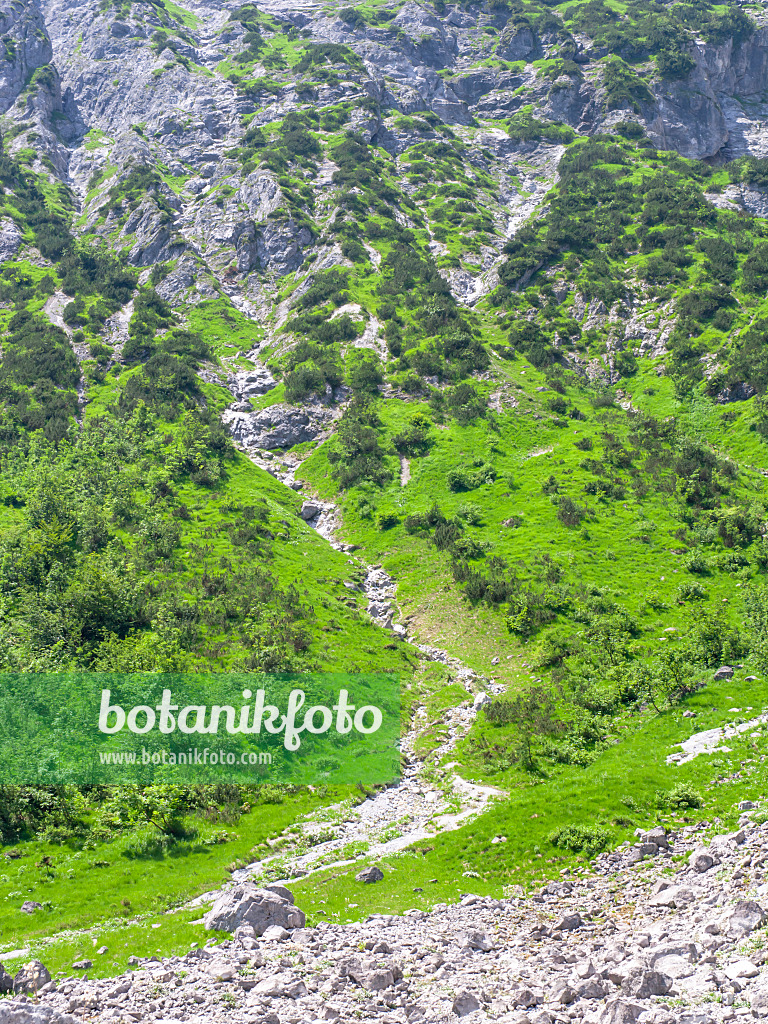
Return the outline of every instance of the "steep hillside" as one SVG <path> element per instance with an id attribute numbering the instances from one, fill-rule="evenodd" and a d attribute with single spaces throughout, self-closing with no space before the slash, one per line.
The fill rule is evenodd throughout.
<path id="1" fill-rule="evenodd" d="M 735 822 L 735 781 L 764 798 L 764 731 L 759 722 L 737 751 L 679 766 L 667 757 L 692 731 L 751 722 L 764 706 L 768 648 L 766 473 L 768 469 L 768 13 L 763 4 L 508 0 L 459 4 L 371 0 L 362 4 L 143 0 L 0 0 L 0 637 L 1 670 L 381 670 L 401 678 L 404 780 L 393 794 L 334 790 L 134 795 L 125 802 L 101 791 L 0 795 L 0 832 L 44 865 L 63 841 L 77 848 L 58 876 L 24 879 L 26 864 L 9 867 L 8 945 L 127 918 L 118 899 L 94 913 L 88 849 L 119 892 L 119 857 L 156 859 L 157 872 L 133 872 L 141 915 L 166 911 L 247 867 L 270 878 L 309 871 L 299 890 L 311 913 L 378 910 L 459 897 L 467 877 L 489 895 L 537 878 L 546 863 L 581 861 L 647 827 L 682 827 L 691 811 Z M 411 856 L 413 881 L 355 888 L 353 863 Z M 194 905 L 177 931 L 164 919 L 156 941 L 170 954 L 196 934 Z M 153 799 L 200 840 L 151 831 Z M 17 905 L 51 884 L 50 917 L 19 917 Z M 162 895 L 173 850 L 185 858 L 187 882 Z M 155 933 L 134 935 L 147 955 Z"/>

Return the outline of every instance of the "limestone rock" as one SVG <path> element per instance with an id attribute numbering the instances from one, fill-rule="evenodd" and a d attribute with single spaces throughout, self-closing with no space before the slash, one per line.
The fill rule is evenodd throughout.
<path id="1" fill-rule="evenodd" d="M 240 884 L 225 892 L 215 903 L 204 919 L 206 929 L 232 932 L 241 925 L 250 925 L 259 937 L 272 925 L 288 929 L 304 927 L 305 915 L 285 898 L 276 893 L 248 884 Z"/>
<path id="2" fill-rule="evenodd" d="M 452 1008 L 453 1012 L 459 1017 L 463 1017 L 480 1009 L 482 1004 L 475 994 L 470 991 L 462 989 L 456 993 L 453 1001 Z"/>
<path id="3" fill-rule="evenodd" d="M 357 873 L 355 877 L 357 881 L 359 881 L 370 884 L 383 880 L 384 876 L 383 872 L 376 865 L 370 865 Z"/>
<path id="4" fill-rule="evenodd" d="M 743 938 L 768 921 L 768 914 L 757 902 L 750 900 L 741 900 L 726 914 L 722 923 L 723 931 L 731 938 Z"/>
<path id="5" fill-rule="evenodd" d="M 14 977 L 13 984 L 13 990 L 15 994 L 34 995 L 51 981 L 51 976 L 47 968 L 40 961 L 34 960 L 23 965 Z"/>

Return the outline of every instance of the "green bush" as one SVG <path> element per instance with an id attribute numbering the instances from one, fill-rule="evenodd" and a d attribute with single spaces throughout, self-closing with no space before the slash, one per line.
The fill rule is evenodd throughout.
<path id="1" fill-rule="evenodd" d="M 576 825 L 561 826 L 549 834 L 548 839 L 556 847 L 569 850 L 576 853 L 584 853 L 589 856 L 593 856 L 608 845 L 611 839 L 611 831 L 605 826 L 600 824 L 586 825 Z"/>
<path id="2" fill-rule="evenodd" d="M 398 514 L 392 511 L 383 511 L 378 514 L 376 521 L 377 527 L 380 531 L 386 531 L 398 525 L 400 521 Z"/>

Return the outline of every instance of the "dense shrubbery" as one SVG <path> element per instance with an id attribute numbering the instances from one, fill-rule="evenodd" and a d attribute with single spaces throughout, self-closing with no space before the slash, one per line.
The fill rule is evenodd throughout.
<path id="1" fill-rule="evenodd" d="M 392 475 L 387 467 L 385 452 L 379 441 L 380 422 L 373 406 L 368 398 L 358 397 L 350 403 L 340 421 L 328 458 L 333 468 L 332 474 L 341 487 L 345 489 L 365 481 L 370 481 L 380 486 L 388 482 Z"/>

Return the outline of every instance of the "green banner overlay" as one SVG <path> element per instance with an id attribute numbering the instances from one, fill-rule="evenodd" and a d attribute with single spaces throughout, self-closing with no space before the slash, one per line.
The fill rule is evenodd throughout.
<path id="1" fill-rule="evenodd" d="M 128 674 L 74 673 L 0 674 L 0 784 L 119 784 L 169 782 L 180 784 L 214 782 L 261 783 L 387 783 L 399 779 L 400 688 L 398 678 L 390 674 Z"/>

